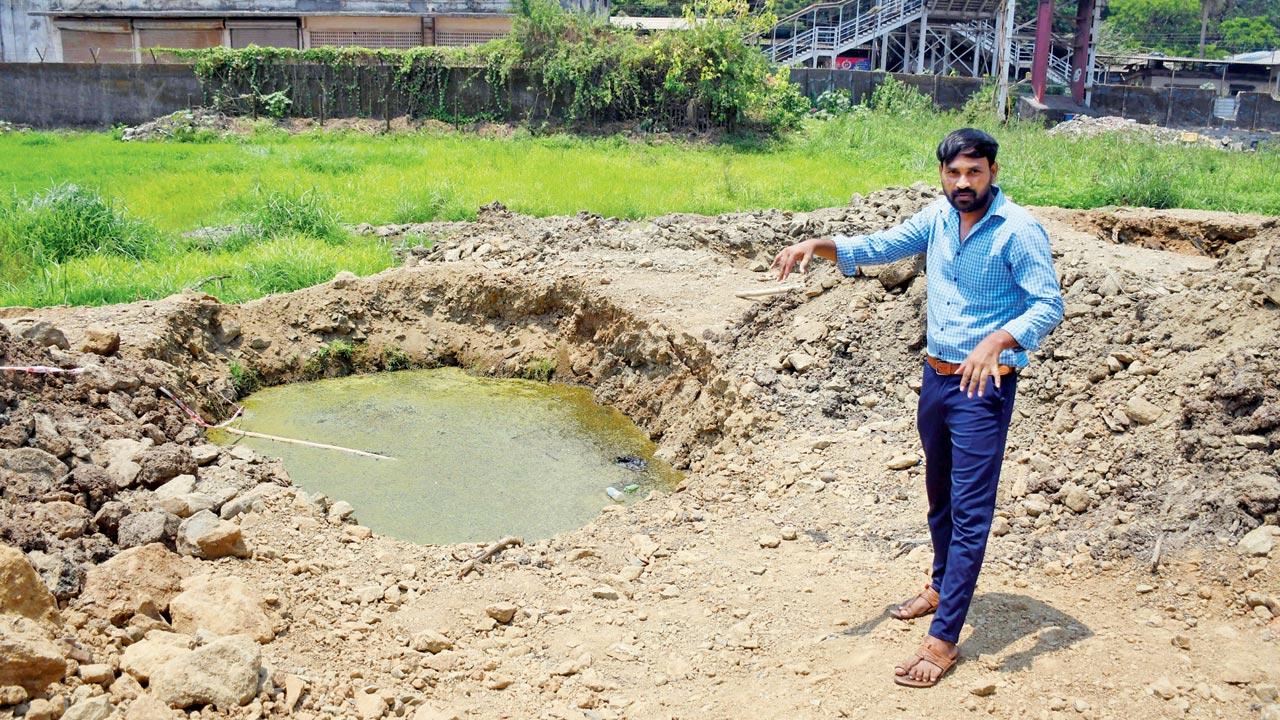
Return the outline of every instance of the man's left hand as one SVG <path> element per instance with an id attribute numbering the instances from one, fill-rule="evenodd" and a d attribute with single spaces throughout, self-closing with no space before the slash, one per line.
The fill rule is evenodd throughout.
<path id="1" fill-rule="evenodd" d="M 974 396 L 975 390 L 979 397 L 983 397 L 986 380 L 992 377 L 997 390 L 1001 384 L 1001 377 L 999 373 L 999 358 L 1003 350 L 1016 347 L 1017 343 L 1010 333 L 1002 329 L 991 334 L 982 340 L 961 364 L 961 377 L 959 389 L 970 397 Z"/>

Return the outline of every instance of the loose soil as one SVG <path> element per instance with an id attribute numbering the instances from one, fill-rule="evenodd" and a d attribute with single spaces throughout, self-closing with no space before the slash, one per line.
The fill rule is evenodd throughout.
<path id="1" fill-rule="evenodd" d="M 769 287 L 766 264 L 786 242 L 823 233 L 870 231 L 902 220 L 934 197 L 934 189 L 921 186 L 855 197 L 850 205 L 804 214 L 772 211 L 711 217 L 676 215 L 632 223 L 590 215 L 537 219 L 486 206 L 476 222 L 359 228 L 409 245 L 403 267 L 235 306 L 198 294 L 103 308 L 6 309 L 0 316 L 0 363 L 96 367 L 82 376 L 5 375 L 0 448 L 41 447 L 68 473 L 24 471 L 8 449 L 0 538 L 23 549 L 62 600 L 67 633 L 99 662 L 113 663 L 135 636 L 102 620 L 78 597 L 84 569 L 118 552 L 112 522 L 83 517 L 155 506 L 154 486 L 192 470 L 202 485 L 260 498 L 238 521 L 253 556 L 200 562 L 206 571 L 247 581 L 274 602 L 281 626 L 263 652 L 276 688 L 291 674 L 307 681 L 295 716 L 357 716 L 355 696 L 378 693 L 395 716 L 490 718 L 906 718 L 981 713 L 1003 718 L 1271 717 L 1280 668 L 1277 555 L 1244 556 L 1235 543 L 1254 527 L 1280 521 L 1280 228 L 1276 220 L 1203 212 L 1035 209 L 1049 230 L 1067 305 L 1066 318 L 1022 376 L 987 563 L 960 647 L 964 659 L 936 690 L 912 692 L 892 684 L 892 665 L 913 651 L 928 623 L 889 620 L 885 609 L 921 586 L 930 557 L 914 410 L 921 374 L 925 280 L 912 260 L 846 280 L 822 262 L 790 293 L 747 301 L 735 292 Z M 156 390 L 171 388 L 212 420 L 231 412 L 233 363 L 267 385 L 385 365 L 389 347 L 419 366 L 458 365 L 477 373 L 510 377 L 548 360 L 558 381 L 584 384 L 651 433 L 662 456 L 689 473 L 678 491 L 608 508 L 582 529 L 506 549 L 463 579 L 457 570 L 483 546 L 420 546 L 369 533 L 331 499 L 296 491 L 279 463 L 245 449 L 210 449 L 195 426 Z M 137 483 L 118 491 L 100 449 L 110 437 L 142 441 Z M 283 714 L 283 694 L 267 687 L 248 707 L 201 711 L 201 717 Z M 361 348 L 350 364 L 319 363 L 316 351 L 338 339 Z M 433 653 L 414 639 L 426 630 L 442 633 L 453 647 Z M 59 336 L 111 356 L 56 349 Z M 72 676 L 47 694 L 69 696 L 81 682 Z M 494 619 L 504 602 L 519 608 L 509 624 Z M 119 351 L 101 346 L 118 332 Z"/>

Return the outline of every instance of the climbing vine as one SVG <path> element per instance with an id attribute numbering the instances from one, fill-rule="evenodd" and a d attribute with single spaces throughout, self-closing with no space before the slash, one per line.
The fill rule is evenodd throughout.
<path id="1" fill-rule="evenodd" d="M 512 118 L 512 93 L 534 92 L 530 113 L 576 122 L 640 120 L 654 128 L 697 127 L 752 128 L 774 131 L 792 128 L 807 111 L 807 101 L 785 75 L 772 73 L 763 54 L 746 39 L 771 23 L 771 15 L 750 13 L 746 0 L 697 0 L 685 9 L 685 29 L 646 39 L 591 15 L 565 12 L 555 0 L 516 0 L 512 32 L 505 37 L 472 48 L 422 47 L 405 50 L 323 47 L 304 50 L 256 47 L 166 51 L 191 59 L 211 106 L 238 113 L 329 117 L 340 114 L 389 116 L 393 112 L 452 121 Z"/>

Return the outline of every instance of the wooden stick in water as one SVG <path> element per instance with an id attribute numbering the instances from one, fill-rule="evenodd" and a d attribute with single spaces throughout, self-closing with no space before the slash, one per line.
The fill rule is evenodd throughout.
<path id="1" fill-rule="evenodd" d="M 238 435 L 257 438 L 323 449 L 335 450 L 370 458 L 382 460 L 397 460 L 392 457 L 339 446 L 283 437 L 226 427 L 221 429 L 227 432 Z"/>
<path id="2" fill-rule="evenodd" d="M 804 288 L 804 284 L 790 284 L 751 290 L 743 290 L 734 293 L 736 297 L 747 299 L 777 295 Z"/>

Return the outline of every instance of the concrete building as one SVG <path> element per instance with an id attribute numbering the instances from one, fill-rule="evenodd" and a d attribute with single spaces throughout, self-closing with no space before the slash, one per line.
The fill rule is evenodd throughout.
<path id="1" fill-rule="evenodd" d="M 481 43 L 507 33 L 511 25 L 511 0 L 216 0 L 0 0 L 0 60 L 10 62 L 118 63 L 163 61 L 148 48 L 163 47 L 187 48 L 265 46 L 304 48 L 327 46 L 359 46 L 371 48 L 405 48 L 424 45 L 458 46 Z M 608 0 L 560 0 L 569 9 L 607 13 Z"/>

